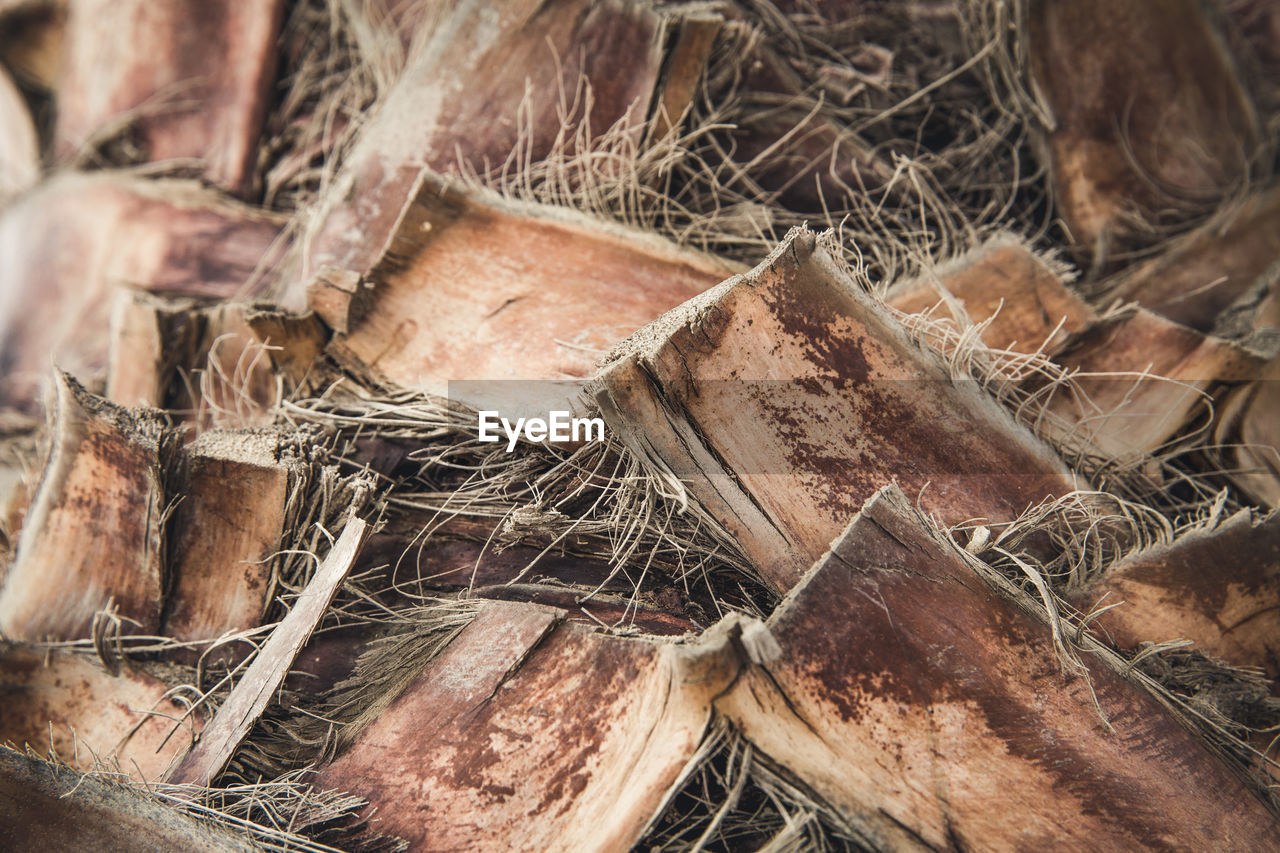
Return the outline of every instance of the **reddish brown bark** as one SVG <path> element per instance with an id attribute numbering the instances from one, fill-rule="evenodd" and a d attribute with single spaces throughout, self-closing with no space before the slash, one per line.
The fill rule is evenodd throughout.
<path id="1" fill-rule="evenodd" d="M 143 781 L 158 781 L 173 761 L 188 748 L 203 722 L 199 713 L 187 717 L 187 706 L 169 696 L 169 685 L 140 669 L 123 668 L 117 675 L 107 672 L 99 662 L 85 655 L 13 645 L 0 645 L 0 692 L 5 698 L 5 712 L 0 718 L 0 741 L 29 747 L 43 754 L 53 751 L 60 760 L 91 771 L 97 762 L 117 763 L 121 772 Z"/>
<path id="2" fill-rule="evenodd" d="M 562 623 L 561 611 L 536 605 L 489 602 L 475 619 L 319 778 L 322 786 L 365 791 L 382 819 L 383 830 L 408 840 L 412 849 L 468 849 L 494 847 L 519 850 L 629 850 L 656 813 L 696 749 L 710 717 L 710 697 L 726 685 L 737 667 L 722 638 L 686 650 L 644 638 L 630 639 L 599 634 L 586 626 Z"/>
<path id="3" fill-rule="evenodd" d="M 650 237 L 544 209 L 504 204 L 486 193 L 453 191 L 438 178 L 427 177 L 396 229 L 396 236 L 367 277 L 333 273 L 314 282 L 308 297 L 317 314 L 339 332 L 330 347 L 343 362 L 401 386 L 444 395 L 449 380 L 572 379 L 590 375 L 601 355 L 631 332 L 724 277 L 730 269 L 722 263 Z"/>
<path id="4" fill-rule="evenodd" d="M 10 638 L 31 641 L 88 638 L 98 611 L 112 610 L 125 620 L 122 631 L 154 634 L 159 628 L 164 585 L 163 518 L 166 502 L 162 471 L 172 455 L 173 438 L 156 413 L 124 410 L 90 394 L 64 374 L 58 382 L 57 405 L 50 429 L 52 446 L 42 478 L 26 516 L 13 563 L 0 590 L 0 633 Z"/>
<path id="5" fill-rule="evenodd" d="M 677 93 L 693 91 L 691 83 L 702 72 L 695 60 L 665 64 L 668 32 L 680 29 L 680 6 L 661 10 L 649 3 L 589 2 L 582 0 L 548 5 L 530 0 L 519 0 L 479 14 L 468 4 L 435 13 L 434 25 L 419 32 L 401 78 L 366 127 L 311 227 L 307 260 L 298 283 L 304 286 L 316 276 L 331 278 L 334 269 L 360 277 L 368 273 L 393 237 L 398 220 L 415 196 L 422 167 L 448 173 L 462 164 L 479 171 L 500 167 L 519 142 L 518 158 L 522 163 L 541 161 L 558 146 L 573 151 L 575 139 L 561 138 L 564 127 L 586 127 L 586 139 L 597 138 L 616 124 L 636 136 L 651 109 L 660 104 L 673 118 L 684 110 Z M 301 308 L 302 293 L 296 289 L 286 307 Z M 580 98 L 579 87 L 589 87 L 591 99 Z"/>
<path id="6" fill-rule="evenodd" d="M 64 162 L 74 161 L 96 142 L 130 126 L 148 161 L 195 161 L 206 181 L 243 197 L 252 190 L 261 129 L 273 87 L 277 39 L 285 3 L 281 0 L 70 0 L 63 68 L 58 85 L 57 157 Z"/>
<path id="7" fill-rule="evenodd" d="M 1280 515 L 1259 519 L 1244 509 L 1211 530 L 1194 531 L 1169 544 L 1152 547 L 1121 560 L 1088 587 L 1072 595 L 1071 600 L 1082 613 L 1094 607 L 1123 603 L 1102 612 L 1093 622 L 1119 649 L 1136 650 L 1140 643 L 1187 639 L 1210 655 L 1237 666 L 1259 667 L 1274 679 L 1280 677 Z"/>
<path id="8" fill-rule="evenodd" d="M 795 233 L 754 271 L 730 280 L 638 333 L 602 375 L 596 396 L 612 429 L 637 452 L 664 465 L 741 544 L 768 580 L 780 590 L 789 590 L 870 494 L 895 480 L 948 524 L 976 517 L 1006 521 L 1048 496 L 1071 492 L 1075 482 L 1061 462 L 970 382 L 953 383 L 942 363 L 909 339 L 902 327 L 848 277 L 812 233 Z"/>
<path id="9" fill-rule="evenodd" d="M 1140 308 L 1083 331 L 1055 360 L 1069 372 L 1080 372 L 1074 379 L 1075 390 L 1060 388 L 1046 397 L 1048 417 L 1043 422 L 1043 429 L 1063 443 L 1103 456 L 1132 462 L 1155 453 L 1206 411 L 1207 392 L 1225 383 L 1240 383 L 1258 379 L 1266 370 L 1267 358 L 1234 342 L 1202 334 Z"/>
<path id="10" fill-rule="evenodd" d="M 212 853 L 248 853 L 257 848 L 241 835 L 200 822 L 151 797 L 100 778 L 84 776 L 70 769 L 61 768 L 0 746 L 0 845 L 11 850 L 74 850 L 83 853 L 165 853 L 176 850 L 200 850 Z"/>
<path id="11" fill-rule="evenodd" d="M 205 640 L 260 625 L 273 595 L 271 559 L 281 546 L 290 478 L 288 467 L 278 459 L 279 437 L 270 433 L 208 433 L 189 447 L 185 476 L 178 490 L 182 500 L 175 512 L 169 532 L 172 542 L 170 605 L 165 620 L 165 634 L 180 640 Z"/>
<path id="12" fill-rule="evenodd" d="M 1245 177 L 1260 136 L 1257 118 L 1219 36 L 1197 0 L 1074 0 L 1030 5 L 1030 67 L 1054 122 L 1047 139 L 1059 209 L 1077 244 L 1100 253 L 1099 260 L 1110 260 L 1116 251 L 1151 238 L 1150 226 L 1208 209 Z"/>
<path id="13" fill-rule="evenodd" d="M 747 671 L 717 706 L 752 743 L 848 820 L 856 836 L 875 846 L 896 850 L 1029 849 L 1078 844 L 1097 850 L 1168 849 L 1181 846 L 1239 850 L 1268 849 L 1280 841 L 1273 815 L 1256 794 L 1143 691 L 1122 679 L 1102 661 L 1086 656 L 1093 693 L 1082 677 L 1063 675 L 1046 626 L 985 586 L 953 544 L 937 535 L 895 487 L 876 494 L 768 623 L 782 654 Z M 1092 702 L 1093 694 L 1115 731 L 1108 731 Z"/>
<path id="14" fill-rule="evenodd" d="M 893 285 L 886 296 L 887 303 L 900 311 L 915 313 L 930 311 L 935 318 L 967 321 L 960 327 L 990 321 L 980 337 L 990 347 L 1024 353 L 1042 352 L 1051 356 L 1063 349 L 1072 334 L 1082 331 L 1096 321 L 1095 311 L 1065 285 L 1059 273 L 1020 242 L 998 239 L 918 277 Z M 955 309 L 946 296 L 954 297 Z"/>
<path id="15" fill-rule="evenodd" d="M 34 413 L 48 381 L 50 361 L 86 380 L 106 369 L 109 349 L 109 319 L 115 292 L 126 287 L 170 295 L 215 298 L 250 295 L 263 284 L 254 276 L 260 264 L 268 267 L 281 222 L 276 216 L 242 207 L 187 182 L 152 181 L 105 173 L 92 175 L 68 174 L 51 180 L 0 214 L 0 274 L 7 284 L 0 296 L 0 361 L 6 369 L 0 380 L 0 406 Z"/>
<path id="16" fill-rule="evenodd" d="M 1228 208 L 1206 225 L 1177 240 L 1165 252 L 1119 275 L 1107 288 L 1108 296 L 1135 302 L 1175 322 L 1206 333 L 1211 332 L 1224 311 L 1257 284 L 1262 277 L 1280 261 L 1280 188 L 1273 188 Z"/>

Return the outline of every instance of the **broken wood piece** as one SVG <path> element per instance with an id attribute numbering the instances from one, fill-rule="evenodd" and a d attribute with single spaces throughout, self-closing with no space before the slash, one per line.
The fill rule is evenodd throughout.
<path id="1" fill-rule="evenodd" d="M 246 316 L 254 310 L 244 303 L 224 302 L 209 306 L 202 311 L 203 334 L 194 347 L 185 393 L 177 406 L 190 412 L 191 419 L 198 429 L 241 429 L 272 426 L 280 393 L 273 361 L 265 343 L 260 340 Z"/>
<path id="2" fill-rule="evenodd" d="M 329 348 L 341 363 L 406 388 L 445 396 L 450 380 L 562 380 L 589 376 L 603 353 L 634 330 L 722 279 L 732 268 L 705 255 L 617 226 L 602 225 L 564 211 L 502 202 L 490 193 L 457 190 L 437 176 L 426 175 L 379 261 L 367 274 L 348 270 L 323 276 L 313 283 L 307 298 L 318 315 L 338 332 Z"/>
<path id="3" fill-rule="evenodd" d="M 536 0 L 518 0 L 488 10 L 466 4 L 443 11 L 419 29 L 401 77 L 363 129 L 312 222 L 304 242 L 310 249 L 297 280 L 304 286 L 336 269 L 364 277 L 396 236 L 396 227 L 415 196 L 423 167 L 443 173 L 499 170 L 511 156 L 513 170 L 593 144 L 608 132 L 640 137 L 645 120 L 659 103 L 673 121 L 681 114 L 702 70 L 696 61 L 697 50 L 679 62 L 667 62 L 668 47 L 681 48 L 685 10 L 678 4 L 570 1 L 548 6 Z M 700 4 L 689 4 L 699 27 L 709 26 L 714 17 Z M 293 311 L 303 308 L 303 292 L 293 290 L 281 305 Z"/>
<path id="4" fill-rule="evenodd" d="M 200 313 L 193 299 L 167 299 L 143 292 L 127 290 L 115 292 L 111 318 L 105 397 L 124 406 L 142 406 L 170 409 L 173 382 L 179 367 L 188 367 L 188 357 L 201 333 Z"/>
<path id="5" fill-rule="evenodd" d="M 946 524 L 971 519 L 1010 520 L 1047 497 L 1072 492 L 1075 481 L 1062 462 L 971 381 L 953 382 L 942 362 L 911 340 L 898 322 L 846 274 L 825 244 L 809 231 L 796 230 L 758 267 L 677 308 L 618 348 L 615 359 L 602 370 L 594 395 L 611 430 L 636 453 L 674 476 L 737 541 L 772 586 L 788 591 L 872 493 L 895 479 Z"/>
<path id="6" fill-rule="evenodd" d="M 474 619 L 333 763 L 321 769 L 317 783 L 322 788 L 359 791 L 377 808 L 381 831 L 404 838 L 412 849 L 598 850 L 629 851 L 659 809 L 697 749 L 710 718 L 711 698 L 729 684 L 739 665 L 732 634 L 736 621 L 690 645 L 597 633 L 586 626 L 562 622 L 562 611 L 533 604 L 486 602 Z"/>
<path id="7" fill-rule="evenodd" d="M 1258 667 L 1274 679 L 1280 678 L 1280 514 L 1259 518 L 1246 508 L 1211 529 L 1196 529 L 1167 544 L 1157 545 L 1123 558 L 1083 589 L 1072 593 L 1069 599 L 1082 614 L 1117 603 L 1089 621 L 1118 648 L 1136 652 L 1141 643 L 1190 639 L 1199 650 L 1235 666 Z"/>
<path id="8" fill-rule="evenodd" d="M 679 14 L 665 17 L 663 23 L 666 30 L 668 43 L 660 77 L 649 106 L 648 115 L 651 122 L 650 141 L 657 140 L 678 129 L 695 98 L 716 43 L 716 38 L 724 26 L 720 8 L 708 7 L 701 11 L 694 5 L 679 9 Z"/>
<path id="9" fill-rule="evenodd" d="M 273 92 L 277 40 L 285 4 L 282 0 L 70 0 L 66 30 L 65 59 L 59 81 L 55 153 L 62 163 L 75 163 L 118 134 L 129 131 L 143 161 L 194 161 L 206 182 L 243 197 L 253 190 L 261 130 Z"/>
<path id="10" fill-rule="evenodd" d="M 1061 350 L 1072 334 L 1082 331 L 1097 319 L 1094 310 L 1067 287 L 1062 274 L 1017 238 L 1007 235 L 991 239 L 980 247 L 914 278 L 894 284 L 886 295 L 886 303 L 905 313 L 931 312 L 933 316 L 955 322 L 961 332 L 970 325 L 988 324 L 981 333 L 982 341 L 991 348 L 1028 354 L 1041 353 L 1051 356 Z"/>
<path id="11" fill-rule="evenodd" d="M 1177 845 L 1196 849 L 1267 850 L 1280 842 L 1274 814 L 1254 791 L 1141 688 L 1122 679 L 1106 660 L 1087 656 L 1088 676 L 1063 673 L 1048 626 L 989 588 L 955 545 L 915 511 L 895 486 L 877 493 L 767 623 L 781 653 L 772 661 L 749 667 L 716 705 L 760 752 L 848 822 L 841 830 L 868 848 L 901 850 L 1038 849 L 1067 845 L 1117 851 Z M 1093 702 L 1093 695 L 1115 731 L 1109 731 Z"/>
<path id="12" fill-rule="evenodd" d="M 282 311 L 266 305 L 253 305 L 245 310 L 244 320 L 265 350 L 275 375 L 286 380 L 286 392 L 296 389 L 317 373 L 316 363 L 321 357 L 329 338 L 329 330 L 310 310 L 298 315 Z"/>
<path id="13" fill-rule="evenodd" d="M 9 638 L 27 641 L 88 638 L 101 610 L 120 621 L 120 632 L 153 634 L 159 629 L 164 582 L 163 521 L 167 505 L 163 473 L 175 448 L 175 437 L 157 412 L 124 409 L 89 393 L 70 376 L 58 374 L 57 403 L 50 428 L 51 450 L 19 539 L 15 559 L 0 590 L 0 633 Z"/>
<path id="14" fill-rule="evenodd" d="M 1130 462 L 1161 453 L 1165 445 L 1205 411 L 1206 392 L 1219 386 L 1258 379 L 1266 370 L 1267 358 L 1233 342 L 1204 335 L 1139 307 L 1094 326 L 1077 336 L 1054 360 L 1069 373 L 1074 373 L 1070 388 L 1051 388 L 1040 393 L 1050 416 L 1041 420 L 1041 432 L 1066 445 L 1104 458 Z"/>
<path id="15" fill-rule="evenodd" d="M 348 520 L 341 534 L 287 614 L 275 628 L 192 748 L 166 780 L 175 784 L 193 784 L 203 787 L 210 786 L 230 761 L 241 742 L 269 703 L 347 576 L 358 553 L 366 532 L 366 522 L 353 517 Z"/>
<path id="16" fill-rule="evenodd" d="M 185 475 L 174 493 L 181 496 L 171 524 L 172 583 L 165 623 L 165 635 L 185 641 L 214 639 L 226 634 L 260 626 L 272 599 L 272 558 L 282 544 L 290 479 L 288 466 L 280 460 L 279 436 L 269 432 L 216 432 L 206 432 L 188 447 Z"/>
<path id="17" fill-rule="evenodd" d="M 4 68 L 0 66 L 0 205 L 35 184 L 40 177 L 40 152 L 35 126 L 26 101 Z"/>
<path id="18" fill-rule="evenodd" d="M 0 716 L 0 743 L 11 743 L 45 752 L 52 751 L 60 760 L 87 770 L 117 763 L 121 772 L 143 781 L 158 781 L 191 744 L 202 723 L 201 714 L 187 716 L 188 707 L 165 683 L 142 669 L 122 666 L 118 674 L 109 673 L 98 661 L 82 654 L 0 643 L 0 695 L 4 696 L 5 713 Z"/>
<path id="19" fill-rule="evenodd" d="M 1076 244 L 1093 254 L 1095 264 L 1105 265 L 1129 248 L 1158 240 L 1161 228 L 1177 225 L 1207 210 L 1247 178 L 1250 162 L 1262 137 L 1255 111 L 1235 72 L 1230 56 L 1199 0 L 1066 0 L 1032 5 L 1027 19 L 1029 71 L 1048 110 L 1047 151 L 1057 192 L 1056 204 Z"/>
<path id="20" fill-rule="evenodd" d="M 1261 497 L 1270 508 L 1280 508 L 1280 384 L 1274 376 L 1258 383 L 1257 390 L 1243 416 L 1240 432 L 1241 440 L 1239 459 L 1253 475 L 1248 481 L 1247 489 Z"/>
<path id="21" fill-rule="evenodd" d="M 260 848 L 243 835 L 194 819 L 142 791 L 130 788 L 110 779 L 87 775 L 0 745 L 0 847 L 14 851 L 79 851 L 83 853 L 165 853 L 177 850 L 198 850 L 210 853 L 249 853 Z"/>
<path id="22" fill-rule="evenodd" d="M 1274 187 L 1227 207 L 1203 226 L 1176 239 L 1161 253 L 1099 284 L 1098 288 L 1106 297 L 1132 301 L 1168 319 L 1204 333 L 1212 332 L 1226 310 L 1254 287 L 1271 270 L 1280 265 L 1280 188 Z"/>
<path id="23" fill-rule="evenodd" d="M 234 302 L 203 303 L 189 299 L 161 297 L 139 291 L 118 292 L 112 318 L 106 396 L 127 405 L 146 405 L 163 408 L 198 431 L 272 426 L 281 390 L 277 383 L 277 363 L 301 356 L 319 352 L 319 340 L 298 350 L 302 340 L 287 340 L 282 347 L 263 340 L 249 318 L 262 312 L 247 303 Z M 284 339 L 297 325 L 283 316 L 263 333 L 273 332 Z"/>
<path id="24" fill-rule="evenodd" d="M 128 288 L 173 296 L 213 299 L 256 296 L 265 285 L 256 273 L 271 266 L 282 220 L 275 215 L 240 206 L 191 182 L 150 180 L 110 173 L 60 174 L 0 213 L 0 276 L 7 283 L 0 295 L 0 354 L 8 368 L 0 380 L 0 406 L 34 414 L 48 378 L 50 357 L 62 368 L 86 379 L 107 369 L 109 347 L 109 321 L 115 291 Z"/>

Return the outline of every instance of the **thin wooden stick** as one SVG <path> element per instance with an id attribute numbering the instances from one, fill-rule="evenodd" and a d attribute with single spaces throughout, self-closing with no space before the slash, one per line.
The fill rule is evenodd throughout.
<path id="1" fill-rule="evenodd" d="M 364 540 L 366 523 L 358 519 L 352 519 L 290 611 L 272 633 L 249 668 L 195 745 L 167 780 L 171 783 L 207 786 L 219 775 L 283 681 L 299 652 L 305 644 L 349 572 Z"/>

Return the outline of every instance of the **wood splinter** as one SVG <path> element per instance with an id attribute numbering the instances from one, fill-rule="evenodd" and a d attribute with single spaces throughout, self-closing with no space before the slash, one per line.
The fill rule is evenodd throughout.
<path id="1" fill-rule="evenodd" d="M 229 763 L 238 747 L 278 690 L 299 653 L 317 626 L 354 563 L 368 528 L 363 520 L 352 518 L 285 617 L 275 628 L 195 744 L 166 780 L 171 783 L 208 787 Z"/>

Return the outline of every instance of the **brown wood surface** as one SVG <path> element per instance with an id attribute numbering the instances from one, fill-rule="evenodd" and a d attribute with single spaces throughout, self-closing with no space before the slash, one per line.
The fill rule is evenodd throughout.
<path id="1" fill-rule="evenodd" d="M 709 719 L 711 697 L 728 685 L 738 665 L 723 632 L 689 648 L 652 640 L 608 636 L 583 625 L 561 623 L 562 611 L 537 605 L 489 601 L 470 624 L 335 762 L 320 772 L 321 787 L 362 791 L 377 809 L 382 831 L 404 838 L 413 850 L 629 850 L 666 798 L 699 745 Z"/>
<path id="2" fill-rule="evenodd" d="M 272 558 L 281 546 L 290 479 L 288 467 L 278 460 L 279 435 L 271 433 L 206 433 L 189 446 L 185 478 L 176 491 L 183 497 L 175 512 L 170 530 L 173 573 L 164 633 L 179 640 L 202 640 L 259 626 L 271 601 Z"/>
<path id="3" fill-rule="evenodd" d="M 941 362 L 909 339 L 899 323 L 851 280 L 810 232 L 795 232 L 760 266 L 681 306 L 619 348 L 619 358 L 604 369 L 595 394 L 612 431 L 638 453 L 668 468 L 741 544 L 768 581 L 784 592 L 798 580 L 870 495 L 894 480 L 949 525 L 973 518 L 1008 520 L 1050 495 L 1062 495 L 1074 489 L 1074 479 L 1054 454 L 1019 426 L 972 382 L 953 383 Z"/>
<path id="4" fill-rule="evenodd" d="M 1051 356 L 1061 350 L 1072 334 L 1084 330 L 1096 320 L 1095 313 L 1084 300 L 1069 289 L 1058 272 L 1019 241 L 999 238 L 919 276 L 893 285 L 886 295 L 886 303 L 906 313 L 930 312 L 934 318 L 956 321 L 960 329 L 990 321 L 981 334 L 982 341 L 992 348 L 1023 353 L 1042 353 Z"/>
<path id="5" fill-rule="evenodd" d="M 62 69 L 57 88 L 59 98 L 55 148 L 58 159 L 71 163 L 102 137 L 132 124 L 148 161 L 194 161 L 207 182 L 242 196 L 252 191 L 263 122 L 273 91 L 277 39 L 285 6 L 284 0 L 70 0 Z"/>
<path id="6" fill-rule="evenodd" d="M 1078 392 L 1065 388 L 1041 395 L 1051 416 L 1042 421 L 1043 429 L 1070 446 L 1083 447 L 1100 456 L 1132 461 L 1154 453 L 1205 411 L 1206 392 L 1224 383 L 1239 383 L 1257 379 L 1266 372 L 1267 358 L 1234 342 L 1199 333 L 1139 307 L 1080 333 L 1055 360 L 1064 369 L 1077 374 L 1072 381 Z"/>
<path id="7" fill-rule="evenodd" d="M 201 715 L 186 716 L 186 706 L 168 696 L 170 686 L 143 670 L 125 667 L 115 676 L 89 655 L 18 645 L 0 644 L 0 695 L 3 699 L 3 712 L 0 716 L 0 742 L 26 746 L 43 755 L 51 751 L 62 761 L 91 771 L 99 761 L 108 766 L 118 764 L 120 771 L 142 781 L 158 781 L 191 744 L 203 721 Z"/>
<path id="8" fill-rule="evenodd" d="M 138 291 L 116 292 L 111 324 L 105 396 L 126 405 L 146 405 L 170 410 L 173 417 L 199 432 L 214 427 L 229 429 L 268 427 L 274 424 L 274 410 L 283 389 L 277 385 L 278 365 L 296 356 L 283 328 L 263 330 L 268 339 L 273 332 L 282 343 L 268 343 L 253 327 L 248 318 L 259 312 L 251 305 L 238 302 L 203 304 L 193 299 L 165 297 Z M 313 360 L 319 349 L 309 348 Z"/>
<path id="9" fill-rule="evenodd" d="M 1259 122 L 1218 33 L 1199 0 L 1057 0 L 1029 5 L 1029 66 L 1053 122 L 1047 141 L 1057 193 L 1057 207 L 1077 245 L 1103 250 L 1103 261 L 1126 246 L 1153 238 L 1144 222 L 1206 210 L 1246 176 L 1249 160 L 1260 140 Z"/>
<path id="10" fill-rule="evenodd" d="M 1155 313 L 1181 324 L 1206 333 L 1211 332 L 1222 313 L 1280 262 L 1280 188 L 1273 187 L 1228 207 L 1202 227 L 1178 239 L 1160 254 L 1129 269 L 1104 284 L 1110 297 L 1136 302 Z"/>
<path id="11" fill-rule="evenodd" d="M 477 2 L 463 2 L 436 12 L 418 30 L 402 76 L 365 128 L 316 216 L 307 239 L 308 257 L 298 280 L 304 284 L 337 270 L 365 275 L 392 239 L 401 214 L 413 199 L 423 166 L 445 173 L 457 171 L 460 163 L 481 172 L 501 166 L 519 139 L 522 162 L 543 161 L 557 144 L 564 120 L 586 128 L 586 138 L 597 138 L 618 123 L 637 134 L 652 106 L 660 102 L 670 115 L 684 111 L 674 93 L 690 91 L 702 68 L 695 62 L 665 64 L 666 35 L 683 18 L 678 7 L 662 9 L 648 2 L 574 0 L 553 4 L 521 0 L 483 9 Z M 284 305 L 299 310 L 305 294 L 295 289 Z M 581 85 L 591 88 L 590 111 L 577 93 Z M 572 150 L 574 138 L 560 141 Z M 704 7 L 693 17 L 708 18 Z"/>
<path id="12" fill-rule="evenodd" d="M 1232 476 L 1252 498 L 1269 508 L 1280 508 L 1280 383 L 1272 374 L 1266 380 L 1258 382 L 1249 396 L 1239 429 L 1240 444 L 1235 457 L 1239 471 Z"/>
<path id="13" fill-rule="evenodd" d="M 634 330 L 722 279 L 732 268 L 697 253 L 684 251 L 665 241 L 544 209 L 505 205 L 490 195 L 451 190 L 438 178 L 427 178 L 396 231 L 396 239 L 364 282 L 352 282 L 350 291 L 328 278 L 313 287 L 310 300 L 317 313 L 339 332 L 331 347 L 339 358 L 400 386 L 444 395 L 451 380 L 561 380 L 588 377 L 603 354 Z"/>
<path id="14" fill-rule="evenodd" d="M 759 749 L 848 819 L 849 827 L 872 848 L 902 850 L 1173 849 L 1262 850 L 1280 845 L 1276 817 L 1250 788 L 1141 689 L 1123 680 L 1101 660 L 1085 656 L 1093 689 L 1115 732 L 1105 729 L 1083 677 L 1064 675 L 1055 656 L 1048 627 L 991 591 L 952 543 L 940 537 L 895 487 L 877 493 L 767 624 L 782 652 L 776 660 L 748 670 L 716 707 Z"/>
<path id="15" fill-rule="evenodd" d="M 1143 641 L 1162 642 L 1187 638 L 1203 651 L 1232 665 L 1258 667 L 1274 679 L 1280 677 L 1280 516 L 1256 518 L 1251 510 L 1242 510 L 1210 530 L 1195 530 L 1168 544 L 1156 546 L 1128 556 L 1108 569 L 1105 575 L 1070 597 L 1073 604 L 1083 613 L 1098 605 L 1124 604 L 1105 610 L 1093 622 L 1120 649 L 1135 650 Z"/>
<path id="16" fill-rule="evenodd" d="M 104 779 L 84 776 L 69 768 L 59 768 L 0 745 L 0 847 L 18 853 L 28 851 L 76 851 L 80 853 L 172 853 L 176 851 L 207 851 L 211 853 L 248 853 L 259 848 L 241 835 L 200 822 L 145 794 L 118 785 Z"/>
<path id="17" fill-rule="evenodd" d="M 49 458 L 23 526 L 14 561 L 0 590 L 0 633 L 9 638 L 29 641 L 88 638 L 96 613 L 111 608 L 123 619 L 122 632 L 153 634 L 159 629 L 164 581 L 162 516 L 167 504 L 161 472 L 171 440 L 158 413 L 126 410 L 90 394 L 63 373 L 59 375 Z"/>
<path id="18" fill-rule="evenodd" d="M 0 274 L 6 285 L 0 293 L 0 356 L 7 368 L 0 380 L 0 406 L 35 413 L 50 375 L 50 361 L 85 380 L 106 369 L 110 342 L 109 323 L 115 293 L 127 287 L 175 296 L 218 298 L 253 295 L 254 271 L 265 262 L 282 225 L 278 216 L 237 205 L 190 182 L 148 180 L 111 173 L 60 174 L 0 213 Z"/>
<path id="19" fill-rule="evenodd" d="M 764 191 L 775 194 L 781 205 L 794 210 L 819 213 L 828 206 L 836 210 L 848 206 L 847 195 L 878 191 L 893 178 L 893 168 L 842 125 L 814 112 L 813 82 L 805 80 L 768 43 L 751 46 L 738 94 L 742 101 L 740 118 L 731 132 L 734 159 Z M 892 54 L 886 51 L 887 62 L 892 66 Z"/>
<path id="20" fill-rule="evenodd" d="M 120 292 L 115 294 L 112 308 L 105 395 L 108 399 L 126 406 L 146 406 L 163 409 L 166 402 L 166 393 L 174 359 L 175 342 L 171 333 L 172 306 L 157 303 L 150 295 L 133 292 Z"/>

